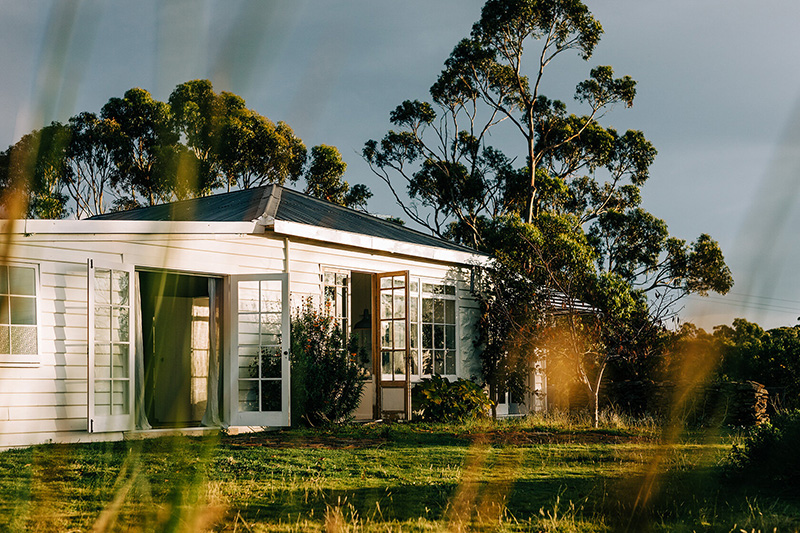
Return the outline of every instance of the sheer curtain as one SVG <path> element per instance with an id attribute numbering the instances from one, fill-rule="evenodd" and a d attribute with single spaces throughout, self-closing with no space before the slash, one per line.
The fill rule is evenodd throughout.
<path id="1" fill-rule="evenodd" d="M 141 288 L 139 272 L 135 272 L 135 277 L 134 296 L 136 301 L 134 306 L 135 320 L 135 373 L 134 380 L 135 402 L 135 425 L 137 429 L 142 430 L 153 429 L 148 420 L 145 408 L 145 380 L 144 357 L 144 350 Z"/>
<path id="2" fill-rule="evenodd" d="M 219 320 L 220 312 L 218 284 L 220 280 L 213 278 L 208 278 L 209 311 L 209 347 L 207 389 L 207 403 L 205 412 L 201 422 L 202 426 L 218 427 L 223 426 L 220 416 L 219 404 L 220 400 L 220 388 L 221 384 L 220 377 Z"/>

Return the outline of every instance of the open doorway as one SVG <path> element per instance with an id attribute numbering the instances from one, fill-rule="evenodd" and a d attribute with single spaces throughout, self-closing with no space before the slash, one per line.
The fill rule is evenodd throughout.
<path id="1" fill-rule="evenodd" d="M 373 366 L 372 329 L 373 325 L 372 316 L 373 299 L 372 292 L 373 279 L 371 273 L 351 272 L 350 315 L 352 319 L 352 331 L 356 345 L 355 349 L 358 362 L 362 366 L 365 385 L 360 404 L 353 416 L 358 420 L 372 420 L 378 418 L 376 399 L 376 377 Z"/>
<path id="2" fill-rule="evenodd" d="M 330 269 L 322 271 L 323 291 L 325 304 L 330 310 L 338 326 L 349 340 L 348 346 L 350 352 L 363 370 L 364 388 L 361 401 L 353 416 L 358 420 L 368 420 L 388 418 L 410 419 L 410 345 L 406 342 L 410 335 L 409 306 L 409 279 L 407 271 L 375 274 L 360 272 L 350 272 Z"/>
<path id="3" fill-rule="evenodd" d="M 218 279 L 200 276 L 163 272 L 144 272 L 138 272 L 141 301 L 143 363 L 145 379 L 144 410 L 150 425 L 155 428 L 180 427 L 196 427 L 209 420 L 207 413 L 210 401 L 218 403 L 220 394 L 214 394 L 212 389 L 219 386 L 218 350 L 219 326 L 219 302 Z M 215 406 L 213 419 L 218 423 L 219 404 Z M 209 375 L 213 379 L 209 388 Z"/>

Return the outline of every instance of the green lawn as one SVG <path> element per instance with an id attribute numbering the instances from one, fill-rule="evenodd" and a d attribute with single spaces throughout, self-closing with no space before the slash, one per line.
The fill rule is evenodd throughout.
<path id="1" fill-rule="evenodd" d="M 0 453 L 0 531 L 77 531 L 90 530 L 163 531 L 725 531 L 800 531 L 800 498 L 784 486 L 753 486 L 724 478 L 718 466 L 730 447 L 730 439 L 699 434 L 665 445 L 653 429 L 593 429 L 531 422 L 484 423 L 456 426 L 404 425 L 342 427 L 330 430 L 298 430 L 209 438 L 172 438 L 89 445 L 50 445 Z"/>

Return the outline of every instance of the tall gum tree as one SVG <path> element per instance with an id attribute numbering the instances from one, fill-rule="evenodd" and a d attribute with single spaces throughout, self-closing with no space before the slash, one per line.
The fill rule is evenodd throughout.
<path id="1" fill-rule="evenodd" d="M 307 148 L 286 122 L 275 123 L 247 107 L 243 98 L 226 90 L 216 94 L 209 80 L 191 80 L 176 86 L 167 103 L 156 100 L 145 89 L 135 88 L 126 91 L 122 98 L 110 98 L 99 115 L 82 111 L 65 125 L 57 122 L 28 134 L 0 154 L 0 207 L 7 217 L 63 218 L 73 213 L 78 219 L 101 214 L 111 209 L 119 210 L 208 195 L 221 189 L 248 188 L 268 184 L 296 183 L 303 176 L 310 187 L 307 193 L 364 211 L 371 193 L 364 184 L 349 185 L 342 177 L 346 167 L 336 147 L 321 145 L 313 149 L 311 165 L 307 165 Z"/>
<path id="2" fill-rule="evenodd" d="M 542 94 L 543 81 L 559 57 L 571 52 L 588 61 L 602 36 L 602 26 L 579 0 L 488 0 L 469 36 L 456 45 L 430 91 L 431 101 L 407 100 L 389 114 L 393 128 L 379 141 L 369 140 L 362 151 L 373 172 L 385 182 L 410 219 L 436 234 L 490 253 L 522 277 L 530 279 L 540 293 L 558 294 L 566 308 L 570 341 L 558 343 L 571 358 L 596 407 L 597 392 L 608 358 L 629 356 L 630 347 L 649 338 L 675 310 L 678 301 L 689 293 L 728 292 L 733 279 L 716 242 L 704 233 L 692 244 L 670 236 L 666 224 L 641 208 L 641 190 L 657 151 L 639 130 L 621 132 L 600 123 L 615 106 L 632 107 L 637 83 L 629 76 L 616 77 L 610 65 L 590 68 L 588 78 L 576 86 L 574 97 L 582 113 L 569 113 L 565 103 Z M 523 143 L 501 149 L 490 144 L 490 134 L 501 128 Z M 498 361 L 514 351 L 499 345 Z M 583 303 L 596 311 L 590 320 Z M 538 314 L 548 314 L 546 298 Z"/>
<path id="3" fill-rule="evenodd" d="M 366 211 L 367 203 L 372 194 L 364 184 L 356 184 L 352 186 L 342 178 L 348 165 L 342 160 L 339 150 L 335 146 L 319 145 L 312 148 L 311 153 L 310 163 L 305 175 L 306 182 L 305 193 L 315 197 L 320 198 L 335 204 L 359 210 Z"/>

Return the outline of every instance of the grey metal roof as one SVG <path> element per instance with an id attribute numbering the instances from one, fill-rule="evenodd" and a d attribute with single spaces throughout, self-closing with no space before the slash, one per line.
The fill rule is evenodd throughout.
<path id="1" fill-rule="evenodd" d="M 249 221 L 257 219 L 263 212 L 262 200 L 264 196 L 264 189 L 268 187 L 241 190 L 193 199 L 117 212 L 108 213 L 91 217 L 91 220 L 167 221 L 193 221 L 226 222 Z"/>
<path id="2" fill-rule="evenodd" d="M 332 204 L 326 201 L 311 197 L 291 189 L 283 188 L 275 219 L 284 221 L 293 222 L 404 242 L 470 253 L 478 253 L 472 249 L 440 239 L 435 237 L 380 218 L 357 211 Z"/>
<path id="3" fill-rule="evenodd" d="M 98 215 L 90 219 L 95 220 L 166 221 L 193 221 L 226 222 L 254 221 L 270 210 L 267 214 L 281 221 L 292 222 L 408 243 L 481 255 L 474 250 L 373 216 L 306 195 L 295 190 L 275 185 L 259 187 L 155 206 Z"/>

